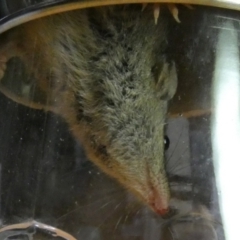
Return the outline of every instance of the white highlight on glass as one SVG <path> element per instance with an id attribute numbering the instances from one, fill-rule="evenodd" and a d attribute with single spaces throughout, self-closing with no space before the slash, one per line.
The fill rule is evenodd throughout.
<path id="1" fill-rule="evenodd" d="M 216 178 L 219 196 L 220 209 L 222 214 L 223 224 L 225 235 L 227 240 L 235 240 L 239 238 L 239 223 L 240 209 L 239 205 L 240 201 L 240 190 L 239 186 L 240 182 L 240 72 L 239 51 L 237 31 L 231 22 L 232 21 L 226 21 L 223 25 L 219 33 L 217 45 L 215 68 L 213 87 L 213 104 L 215 111 L 213 114 L 212 129 L 213 156 L 215 169 Z"/>

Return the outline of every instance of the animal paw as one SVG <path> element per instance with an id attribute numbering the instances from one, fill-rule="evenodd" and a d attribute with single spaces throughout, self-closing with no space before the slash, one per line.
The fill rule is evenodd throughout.
<path id="1" fill-rule="evenodd" d="M 7 64 L 7 58 L 3 55 L 4 56 L 0 56 L 0 81 L 2 79 L 5 73 L 5 71 L 7 67 L 6 62 Z"/>

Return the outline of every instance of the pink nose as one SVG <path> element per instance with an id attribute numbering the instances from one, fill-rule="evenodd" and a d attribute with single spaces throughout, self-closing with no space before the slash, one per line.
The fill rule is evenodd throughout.
<path id="1" fill-rule="evenodd" d="M 170 195 L 169 197 L 169 192 L 162 193 L 158 193 L 155 189 L 151 195 L 150 199 L 149 200 L 149 204 L 155 212 L 163 217 L 166 215 L 168 215 L 170 210 L 169 205 L 169 201 Z"/>
<path id="2" fill-rule="evenodd" d="M 156 213 L 160 215 L 161 216 L 163 216 L 168 215 L 169 211 L 169 208 L 165 209 L 154 209 Z"/>
<path id="3" fill-rule="evenodd" d="M 155 203 L 152 203 L 151 206 L 154 211 L 161 216 L 163 216 L 168 215 L 169 211 L 169 207 L 164 208 L 162 207 L 157 206 Z"/>

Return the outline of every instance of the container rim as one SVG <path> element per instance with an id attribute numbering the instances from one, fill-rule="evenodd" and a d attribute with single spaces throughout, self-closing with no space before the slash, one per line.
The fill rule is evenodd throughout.
<path id="1" fill-rule="evenodd" d="M 186 4 L 207 6 L 223 8 L 234 10 L 240 10 L 240 0 L 178 0 L 118 0 L 58 0 L 52 0 L 46 2 L 36 3 L 14 12 L 9 14 L 7 14 L 0 19 L 0 34 L 12 28 L 27 22 L 43 17 L 55 14 L 69 11 L 79 9 L 94 7 L 110 5 L 130 4 L 139 3 L 165 3 Z"/>

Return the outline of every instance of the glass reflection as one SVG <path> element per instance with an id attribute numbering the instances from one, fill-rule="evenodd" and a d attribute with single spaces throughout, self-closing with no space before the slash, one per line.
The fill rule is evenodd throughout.
<path id="1" fill-rule="evenodd" d="M 213 156 L 217 184 L 219 196 L 219 201 L 227 240 L 234 240 L 238 234 L 238 218 L 240 211 L 238 207 L 236 207 L 240 201 L 239 183 L 240 155 L 240 75 L 239 52 L 239 45 L 238 30 L 236 29 L 231 21 L 227 21 L 221 26 L 217 43 L 217 47 L 213 88 L 213 103 L 214 107 L 213 122 L 213 133 L 212 137 L 213 145 Z"/>
<path id="2" fill-rule="evenodd" d="M 228 11 L 200 7 L 192 11 L 180 8 L 181 24 L 172 29 L 171 46 L 175 49 L 176 62 L 178 66 L 179 88 L 170 107 L 170 117 L 166 126 L 166 135 L 169 140 L 166 150 L 166 163 L 172 196 L 171 203 L 177 210 L 178 214 L 170 219 L 162 219 L 143 205 L 132 195 L 90 163 L 88 162 L 81 146 L 70 134 L 66 125 L 60 117 L 53 114 L 21 106 L 0 95 L 0 131 L 1 217 L 2 225 L 9 226 L 0 230 L 0 235 L 6 238 L 14 236 L 14 226 L 18 230 L 17 234 L 29 234 L 41 230 L 36 221 L 30 222 L 29 228 L 22 224 L 34 218 L 53 230 L 48 232 L 51 238 L 55 233 L 56 227 L 69 233 L 77 239 L 152 240 L 160 239 L 167 240 L 225 240 L 224 231 L 228 240 L 234 240 L 238 234 L 238 203 L 240 199 L 238 188 L 240 132 L 239 47 L 239 27 L 238 14 Z M 31 101 L 45 104 L 46 96 L 40 93 L 36 81 L 24 72 L 24 68 L 18 59 L 12 59 L 8 64 L 7 74 L 1 83 L 11 92 L 10 98 L 18 103 Z M 27 88 L 30 98 L 24 99 L 23 94 Z M 14 93 L 21 100 L 16 100 L 12 97 Z M 21 231 L 18 226 L 24 226 Z M 222 228 L 222 216 L 224 225 Z"/>

